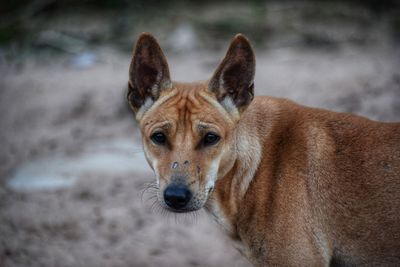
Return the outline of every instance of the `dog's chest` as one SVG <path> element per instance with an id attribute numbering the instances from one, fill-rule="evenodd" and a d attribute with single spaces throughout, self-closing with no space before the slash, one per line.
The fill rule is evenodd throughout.
<path id="1" fill-rule="evenodd" d="M 226 215 L 225 213 L 218 202 L 218 201 L 213 200 L 207 206 L 207 210 L 208 212 L 219 225 L 229 236 L 231 236 L 235 234 L 233 225 L 231 221 Z"/>
<path id="2" fill-rule="evenodd" d="M 241 254 L 251 260 L 252 256 L 250 249 L 246 246 L 244 245 L 242 241 L 237 238 L 237 235 L 236 230 L 231 221 L 225 214 L 220 206 L 217 201 L 214 201 L 207 206 L 207 210 L 209 213 L 224 231 L 231 239 L 234 248 L 238 250 Z"/>

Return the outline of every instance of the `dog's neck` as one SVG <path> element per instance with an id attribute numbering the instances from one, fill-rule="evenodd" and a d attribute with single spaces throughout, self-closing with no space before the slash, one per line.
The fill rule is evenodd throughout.
<path id="1" fill-rule="evenodd" d="M 248 188 L 255 175 L 261 160 L 262 154 L 262 148 L 264 140 L 269 137 L 267 129 L 257 129 L 255 124 L 243 117 L 238 124 L 235 130 L 235 142 L 236 146 L 234 150 L 236 160 L 231 170 L 224 176 L 219 178 L 216 183 L 215 189 L 206 206 L 206 209 L 230 236 L 235 239 L 237 235 L 236 230 L 235 221 L 239 206 L 246 194 Z M 261 130 L 266 132 L 261 137 L 257 132 Z M 253 111 L 258 107 L 248 107 Z M 248 115 L 245 112 L 244 116 Z M 253 114 L 254 117 L 254 112 L 250 112 Z M 251 115 L 249 111 L 249 116 Z"/>
<path id="2" fill-rule="evenodd" d="M 236 226 L 237 213 L 252 181 L 255 178 L 257 170 L 261 162 L 262 154 L 262 147 L 272 139 L 271 136 L 274 131 L 275 124 L 278 122 L 280 111 L 273 98 L 262 98 L 256 97 L 253 104 L 249 106 L 248 110 L 244 112 L 235 130 L 235 139 L 236 149 L 235 147 L 236 158 L 235 162 L 231 170 L 224 176 L 219 178 L 216 183 L 215 189 L 206 206 L 206 209 L 222 227 L 233 239 L 237 239 Z M 260 119 L 264 121 L 261 128 L 257 121 Z"/>

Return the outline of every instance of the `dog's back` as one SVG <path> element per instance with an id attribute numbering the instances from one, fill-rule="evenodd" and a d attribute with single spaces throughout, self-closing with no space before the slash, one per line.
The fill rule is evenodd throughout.
<path id="1" fill-rule="evenodd" d="M 264 133 L 262 162 L 246 194 L 239 228 L 255 251 L 259 253 L 257 261 L 281 264 L 293 257 L 293 264 L 316 264 L 321 261 L 339 265 L 400 265 L 400 124 L 375 122 L 358 116 L 304 107 L 286 100 L 263 97 L 256 97 L 254 101 L 243 115 L 239 124 L 250 132 L 259 131 L 259 137 Z M 252 233 L 262 232 L 267 241 L 268 247 L 257 246 L 257 234 L 249 238 L 247 233 L 255 224 L 260 228 Z M 259 214 L 257 223 L 250 222 L 254 213 Z M 301 261 L 312 258 L 319 259 L 314 262 Z"/>

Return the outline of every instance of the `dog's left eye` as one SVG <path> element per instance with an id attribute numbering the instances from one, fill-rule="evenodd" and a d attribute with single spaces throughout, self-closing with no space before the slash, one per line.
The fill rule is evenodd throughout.
<path id="1" fill-rule="evenodd" d="M 166 143 L 167 141 L 167 139 L 164 133 L 160 132 L 157 132 L 153 134 L 152 133 L 151 137 L 150 137 L 153 142 L 157 144 L 162 145 Z"/>
<path id="2" fill-rule="evenodd" d="M 208 133 L 204 136 L 203 140 L 203 144 L 206 146 L 214 145 L 215 144 L 220 140 L 220 136 L 216 135 L 218 134 L 212 133 Z"/>

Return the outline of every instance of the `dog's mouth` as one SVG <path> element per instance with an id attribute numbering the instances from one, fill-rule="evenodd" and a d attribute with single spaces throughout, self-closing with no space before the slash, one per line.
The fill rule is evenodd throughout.
<path id="1" fill-rule="evenodd" d="M 201 209 L 204 206 L 202 205 L 197 206 L 195 205 L 188 205 L 184 207 L 180 208 L 178 208 L 172 207 L 167 204 L 166 204 L 165 200 L 161 200 L 160 203 L 162 207 L 166 210 L 170 212 L 177 213 L 187 213 L 194 212 Z"/>
<path id="2" fill-rule="evenodd" d="M 170 207 L 166 205 L 163 205 L 164 209 L 170 212 L 177 213 L 188 213 L 193 212 L 199 210 L 197 209 L 175 209 Z"/>
<path id="3" fill-rule="evenodd" d="M 197 211 L 203 207 L 207 201 L 208 195 L 212 192 L 213 188 L 209 188 L 201 192 L 194 192 L 184 185 L 180 184 L 172 184 L 168 186 L 163 190 L 159 192 L 159 200 L 162 207 L 171 212 L 180 213 L 185 213 Z"/>

